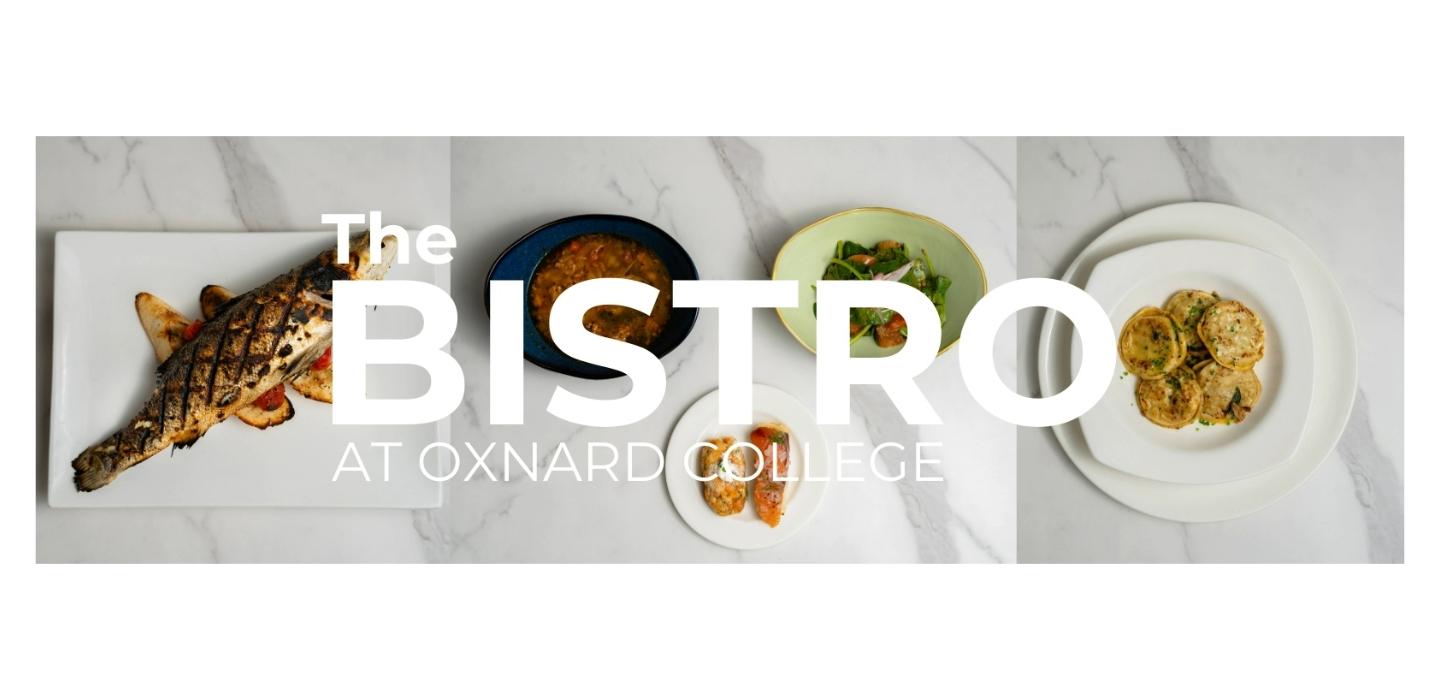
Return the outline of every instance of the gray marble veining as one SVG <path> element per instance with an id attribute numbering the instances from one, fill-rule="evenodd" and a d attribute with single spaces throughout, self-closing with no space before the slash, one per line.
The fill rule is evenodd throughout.
<path id="1" fill-rule="evenodd" d="M 1357 393 L 1353 416 L 1336 449 L 1354 483 L 1356 500 L 1363 509 L 1368 543 L 1372 561 L 1403 562 L 1404 542 L 1404 499 L 1399 466 L 1382 452 L 1370 424 L 1369 399 L 1363 389 Z"/>
<path id="2" fill-rule="evenodd" d="M 274 230 L 281 228 L 281 222 L 289 220 L 285 210 L 283 193 L 250 139 L 242 138 L 218 137 L 213 140 L 220 158 L 229 193 L 230 204 L 235 215 L 247 230 L 255 231 Z"/>
<path id="3" fill-rule="evenodd" d="M 782 217 L 776 207 L 769 201 L 764 189 L 764 158 L 761 152 L 741 138 L 727 137 L 709 139 L 722 166 L 722 171 L 733 189 L 745 222 L 749 246 L 765 275 L 770 275 L 772 261 L 786 238 L 796 229 Z"/>
<path id="4" fill-rule="evenodd" d="M 1231 202 L 1235 201 L 1235 196 L 1217 169 L 1211 156 L 1211 140 L 1204 138 L 1172 137 L 1166 139 L 1167 145 L 1175 155 L 1184 173 L 1185 180 L 1192 199 L 1196 201 Z"/>
<path id="5" fill-rule="evenodd" d="M 926 562 L 958 562 L 963 560 L 955 537 L 962 534 L 984 553 L 986 560 L 996 562 L 1007 560 L 966 523 L 964 515 L 951 508 L 946 499 L 947 484 L 902 478 L 893 484 L 914 533 L 919 559 Z M 888 440 L 904 444 L 913 444 L 922 440 L 919 429 L 905 422 L 899 412 L 878 387 L 863 386 L 852 389 L 852 397 L 870 442 L 874 445 Z M 899 473 L 902 467 L 893 453 L 886 452 L 881 458 L 887 473 Z M 959 529 L 960 533 L 953 532 L 952 526 Z"/>

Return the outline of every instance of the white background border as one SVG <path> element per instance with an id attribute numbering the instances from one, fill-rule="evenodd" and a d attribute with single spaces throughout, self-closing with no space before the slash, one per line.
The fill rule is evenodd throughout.
<path id="1" fill-rule="evenodd" d="M 1406 136 L 1407 298 L 1434 299 L 1436 140 L 1434 19 L 1383 1 L 1323 9 L 1221 1 L 1164 12 L 1153 2 L 1116 3 L 1102 16 L 1093 3 L 960 7 L 915 16 L 909 1 L 782 6 L 778 3 L 569 3 L 452 14 L 424 1 L 380 5 L 255 2 L 204 11 L 192 2 L 28 6 L 7 16 L 3 200 L 14 217 L 16 266 L 2 278 L 19 328 L 33 329 L 34 240 L 22 224 L 35 202 L 34 136 L 77 133 L 212 134 L 704 134 L 1400 134 Z M 1207 698 L 1219 695 L 1434 696 L 1435 508 L 1408 507 L 1404 566 L 844 566 L 483 566 L 35 566 L 32 423 L 26 391 L 4 408 L 12 459 L 4 473 L 3 608 L 9 696 L 59 695 L 249 697 L 259 694 L 422 698 L 429 694 L 554 695 L 561 692 L 641 695 L 813 697 L 830 688 L 842 695 L 893 697 L 926 690 L 981 697 L 1086 695 Z M 1436 422 L 1434 372 L 1408 371 L 1406 453 L 1423 456 L 1404 480 L 1411 505 L 1434 502 L 1436 477 L 1422 441 Z M 14 342 L 2 351 L 18 386 L 32 385 L 33 342 Z M 1410 325 L 1405 358 L 1425 363 L 1437 331 L 1429 321 Z M 711 591 L 763 596 L 717 619 Z"/>

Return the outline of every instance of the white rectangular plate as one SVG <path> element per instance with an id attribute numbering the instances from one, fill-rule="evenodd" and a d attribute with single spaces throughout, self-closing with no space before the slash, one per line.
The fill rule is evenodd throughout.
<path id="1" fill-rule="evenodd" d="M 419 451 L 430 442 L 449 440 L 449 421 L 410 426 L 332 426 L 331 407 L 287 391 L 297 413 L 289 422 L 261 431 L 233 419 L 216 426 L 189 449 L 165 451 L 128 470 L 108 486 L 87 494 L 75 491 L 70 462 L 83 450 L 130 420 L 152 390 L 156 365 L 152 349 L 137 321 L 133 297 L 143 290 L 157 295 L 191 318 L 199 317 L 198 293 L 205 284 L 220 284 L 243 294 L 335 244 L 334 232 L 270 233 L 159 233 L 62 231 L 56 235 L 54 337 L 48 496 L 51 507 L 240 506 L 428 508 L 441 505 L 441 484 L 427 479 L 417 467 Z M 418 395 L 428 385 L 421 372 L 376 367 L 366 376 L 371 396 L 394 398 Z M 414 310 L 384 307 L 368 312 L 366 333 L 372 337 L 407 337 L 421 325 Z M 449 268 L 412 260 L 408 265 L 395 264 L 387 278 L 429 282 L 449 292 Z M 348 443 L 354 442 L 372 479 L 349 472 L 332 481 Z M 388 481 L 382 478 L 379 449 L 370 442 L 403 442 L 391 451 Z"/>

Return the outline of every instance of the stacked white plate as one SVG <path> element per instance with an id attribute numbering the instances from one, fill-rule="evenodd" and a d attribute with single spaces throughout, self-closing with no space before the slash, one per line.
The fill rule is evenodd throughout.
<path id="1" fill-rule="evenodd" d="M 1341 291 L 1317 257 L 1297 237 L 1274 222 L 1240 208 L 1210 203 L 1186 203 L 1159 207 L 1128 218 L 1102 234 L 1079 254 L 1063 279 L 1088 291 L 1106 310 L 1117 333 L 1130 316 L 1143 306 L 1162 306 L 1171 293 L 1184 289 L 1211 290 L 1252 307 L 1267 324 L 1266 354 L 1255 369 L 1264 387 L 1260 401 L 1247 420 L 1236 426 L 1193 426 L 1172 431 L 1149 424 L 1134 405 L 1135 378 L 1119 372 L 1105 397 L 1081 419 L 1054 427 L 1059 443 L 1081 472 L 1105 493 L 1138 511 L 1181 522 L 1208 522 L 1235 518 L 1260 510 L 1301 484 L 1332 451 L 1348 421 L 1357 385 L 1357 356 L 1354 331 Z M 1040 388 L 1046 396 L 1057 394 L 1069 384 L 1079 363 L 1080 347 L 1070 323 L 1051 310 L 1042 324 L 1038 356 Z"/>

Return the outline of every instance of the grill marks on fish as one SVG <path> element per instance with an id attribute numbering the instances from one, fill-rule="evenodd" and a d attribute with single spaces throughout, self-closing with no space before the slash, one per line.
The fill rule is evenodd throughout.
<path id="1" fill-rule="evenodd" d="M 201 359 L 193 369 L 199 370 L 199 374 L 191 378 L 194 385 L 193 392 L 198 397 L 203 386 L 206 390 L 206 397 L 202 405 L 210 403 L 208 385 L 210 378 L 218 367 L 220 361 L 222 348 L 221 341 L 224 334 L 223 323 L 220 335 L 212 334 L 215 342 L 209 346 L 210 350 L 208 354 L 204 354 L 205 348 L 201 348 Z"/>
<path id="2" fill-rule="evenodd" d="M 226 346 L 230 328 L 230 320 L 228 316 L 224 316 L 221 333 L 216 346 L 215 358 L 212 362 L 207 383 L 206 402 L 213 402 L 215 384 L 222 357 L 233 357 Z"/>
<path id="3" fill-rule="evenodd" d="M 181 429 L 187 427 L 189 423 L 189 405 L 195 356 L 202 342 L 192 342 L 182 349 L 182 353 L 176 353 L 187 359 L 179 366 L 183 367 L 183 384 L 178 415 Z"/>
<path id="4" fill-rule="evenodd" d="M 163 435 L 166 434 L 166 400 L 169 397 L 165 395 L 170 389 L 164 382 L 160 382 L 160 402 L 156 411 L 158 416 L 156 430 L 157 434 Z M 150 415 L 150 405 L 145 405 L 145 415 Z"/>
<path id="5" fill-rule="evenodd" d="M 182 420 L 183 413 L 180 408 L 180 393 L 185 388 L 176 382 L 174 372 L 164 372 L 166 366 L 162 364 L 162 372 L 159 380 L 165 400 L 159 405 L 159 410 L 164 417 L 162 421 L 168 425 L 166 429 L 161 435 L 172 433 L 179 427 L 183 427 Z M 171 355 L 167 362 L 174 361 L 178 367 L 180 362 L 178 358 L 182 357 L 185 351 L 183 347 L 181 351 Z"/>
<path id="6" fill-rule="evenodd" d="M 253 308 L 244 342 L 244 350 L 237 367 L 237 382 L 244 379 L 245 374 L 256 334 L 259 328 L 259 322 L 264 310 L 264 305 L 258 300 L 254 300 Z"/>
<path id="7" fill-rule="evenodd" d="M 389 263 L 357 273 L 358 258 L 336 265 L 334 251 L 329 251 L 218 307 L 214 317 L 202 326 L 196 336 L 170 355 L 157 369 L 155 389 L 137 414 L 121 430 L 81 453 L 72 463 L 77 488 L 85 492 L 105 486 L 121 472 L 170 446 L 188 447 L 215 424 L 226 419 L 315 358 L 329 339 L 327 300 L 335 280 L 382 277 Z M 366 241 L 357 238 L 352 245 L 363 246 Z M 288 349 L 284 357 L 279 356 L 282 347 Z"/>
<path id="8" fill-rule="evenodd" d="M 301 295 L 302 285 L 307 277 L 302 269 L 295 273 L 295 280 L 282 311 L 273 328 L 269 331 L 274 337 L 268 355 L 273 356 L 278 351 L 289 324 L 291 314 L 296 302 Z M 287 363 L 283 366 L 288 370 L 289 364 Z"/>
<path id="9" fill-rule="evenodd" d="M 225 408 L 231 406 L 244 393 L 283 380 L 283 371 L 288 365 L 276 362 L 277 351 L 288 344 L 286 339 L 300 330 L 300 326 L 291 327 L 287 320 L 295 313 L 305 287 L 305 277 L 293 270 L 263 288 L 235 298 L 221 308 L 220 313 L 207 324 L 200 337 L 186 347 L 194 346 L 194 371 L 206 373 L 193 378 L 190 384 L 192 402 L 203 395 L 206 404 Z M 275 376 L 278 368 L 281 377 Z"/>
<path id="10" fill-rule="evenodd" d="M 231 405 L 240 392 L 238 386 L 244 372 L 244 356 L 248 354 L 249 346 L 253 339 L 256 324 L 263 309 L 262 305 L 254 302 L 252 298 L 240 297 L 242 303 L 229 305 L 213 321 L 222 325 L 221 333 L 207 388 L 207 402 L 223 407 Z M 254 309 L 246 320 L 244 313 L 247 302 Z M 216 401 L 217 386 L 220 390 L 220 400 Z"/>
<path id="11" fill-rule="evenodd" d="M 160 383 L 160 398 L 158 404 L 158 416 L 156 433 L 162 435 L 165 433 L 165 425 L 167 412 L 166 408 L 168 404 L 168 385 L 162 381 Z M 149 415 L 150 406 L 147 405 L 146 415 Z"/>

